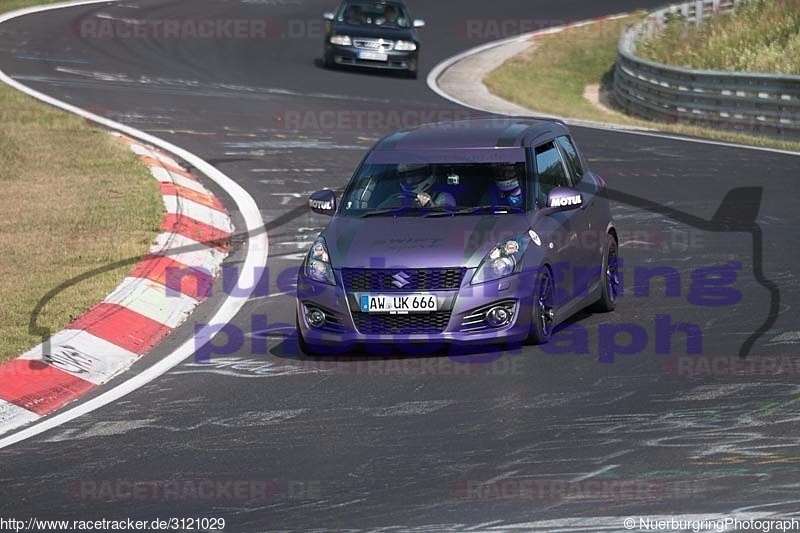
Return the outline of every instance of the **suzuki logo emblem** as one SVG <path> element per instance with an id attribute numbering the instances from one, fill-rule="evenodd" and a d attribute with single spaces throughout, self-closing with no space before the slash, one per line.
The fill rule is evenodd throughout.
<path id="1" fill-rule="evenodd" d="M 393 282 L 392 280 L 392 285 L 397 288 L 402 288 L 409 284 L 409 276 L 402 271 L 392 276 Z"/>

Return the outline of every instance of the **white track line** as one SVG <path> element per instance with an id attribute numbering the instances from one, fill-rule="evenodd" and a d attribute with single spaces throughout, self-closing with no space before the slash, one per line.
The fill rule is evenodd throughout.
<path id="1" fill-rule="evenodd" d="M 237 286 L 252 288 L 237 292 L 237 296 L 228 296 L 215 314 L 207 320 L 209 324 L 227 323 L 235 317 L 246 302 L 263 273 L 267 258 L 268 241 L 263 220 L 255 200 L 236 182 L 196 155 L 173 144 L 144 132 L 94 114 L 34 90 L 14 80 L 1 70 L 0 81 L 32 97 L 101 125 L 158 147 L 186 161 L 219 185 L 234 201 L 244 221 L 249 243 Z M 5 448 L 82 416 L 121 398 L 159 377 L 192 355 L 195 348 L 196 334 L 171 353 L 139 374 L 92 399 L 65 411 L 45 418 L 30 427 L 0 439 L 0 448 Z M 7 21 L 24 15 L 68 7 L 112 2 L 117 0 L 83 0 L 73 2 L 28 8 L 0 15 L 0 24 Z M 200 338 L 209 338 L 209 334 L 199 331 Z"/>

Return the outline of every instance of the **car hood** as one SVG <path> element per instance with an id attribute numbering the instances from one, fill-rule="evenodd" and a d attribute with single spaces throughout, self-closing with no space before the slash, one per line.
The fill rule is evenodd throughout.
<path id="1" fill-rule="evenodd" d="M 514 214 L 503 215 L 439 217 L 435 218 L 413 217 L 379 217 L 365 218 L 335 217 L 323 233 L 334 268 L 428 268 L 461 266 L 475 269 L 494 245 L 525 234 L 530 226 L 527 216 Z"/>
<path id="2" fill-rule="evenodd" d="M 353 25 L 342 23 L 333 25 L 332 34 L 341 35 L 348 35 L 352 37 L 381 38 L 389 40 L 409 40 L 417 42 L 417 38 L 415 33 L 412 29 L 408 28 L 373 27 L 369 26 Z"/>

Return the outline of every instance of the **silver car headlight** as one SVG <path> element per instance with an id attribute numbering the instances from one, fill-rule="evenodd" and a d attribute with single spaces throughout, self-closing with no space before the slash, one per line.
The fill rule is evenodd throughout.
<path id="1" fill-rule="evenodd" d="M 487 282 L 503 278 L 518 272 L 520 268 L 522 256 L 530 240 L 522 237 L 521 238 L 511 239 L 503 243 L 499 243 L 488 252 L 473 276 L 471 284 L 475 284 Z"/>
<path id="2" fill-rule="evenodd" d="M 306 258 L 305 267 L 305 275 L 314 280 L 332 285 L 336 284 L 330 259 L 325 242 L 322 237 L 318 237 L 313 244 Z"/>
<path id="3" fill-rule="evenodd" d="M 417 45 L 414 42 L 408 41 L 399 40 L 395 42 L 394 49 L 398 51 L 413 51 L 417 49 Z"/>
<path id="4" fill-rule="evenodd" d="M 332 35 L 329 39 L 330 43 L 336 45 L 347 46 L 351 46 L 352 44 L 351 38 L 347 35 Z"/>

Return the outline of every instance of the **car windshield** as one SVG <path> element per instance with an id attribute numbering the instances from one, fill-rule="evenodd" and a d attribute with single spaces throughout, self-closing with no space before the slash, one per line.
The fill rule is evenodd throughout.
<path id="1" fill-rule="evenodd" d="M 351 25 L 364 26 L 376 26 L 402 28 L 406 28 L 410 27 L 411 23 L 407 12 L 403 5 L 399 4 L 374 2 L 349 2 L 343 4 L 337 16 L 337 20 Z"/>
<path id="2" fill-rule="evenodd" d="M 364 164 L 348 186 L 343 198 L 341 214 L 345 216 L 363 217 L 384 216 L 469 216 L 487 214 L 504 214 L 524 211 L 526 206 L 526 167 L 524 162 L 507 162 L 503 163 L 472 163 L 432 164 L 420 163 Z"/>

